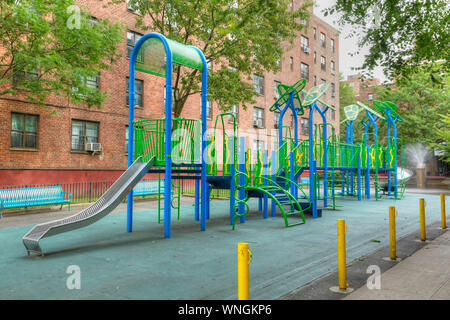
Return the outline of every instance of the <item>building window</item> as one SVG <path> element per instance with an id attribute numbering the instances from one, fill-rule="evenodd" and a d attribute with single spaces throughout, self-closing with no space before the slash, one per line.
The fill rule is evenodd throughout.
<path id="1" fill-rule="evenodd" d="M 143 108 L 143 82 L 144 81 L 135 79 L 135 107 L 139 108 Z M 126 105 L 129 106 L 129 79 L 127 76 L 126 91 L 127 95 L 126 96 Z"/>
<path id="2" fill-rule="evenodd" d="M 333 61 L 332 60 L 330 64 L 331 70 L 331 74 L 334 75 L 335 75 L 335 62 Z"/>
<path id="3" fill-rule="evenodd" d="M 334 120 L 335 120 L 335 110 L 331 109 L 331 119 Z M 333 105 L 331 106 L 334 108 L 335 108 Z"/>
<path id="4" fill-rule="evenodd" d="M 303 63 L 301 63 L 301 78 L 303 78 L 307 81 L 309 81 L 309 66 L 307 64 Z"/>
<path id="5" fill-rule="evenodd" d="M 335 84 L 333 83 L 331 83 L 331 93 L 332 97 L 335 97 L 336 94 L 335 89 Z"/>
<path id="6" fill-rule="evenodd" d="M 20 87 L 22 83 L 22 82 L 27 81 L 31 82 L 39 78 L 39 73 L 36 71 L 28 70 L 23 70 L 17 71 L 19 70 L 13 70 L 13 74 L 12 78 L 13 82 L 13 87 L 18 88 L 22 88 Z"/>
<path id="7" fill-rule="evenodd" d="M 95 122 L 78 120 L 72 120 L 72 127 L 71 146 L 71 150 L 76 151 L 84 151 L 86 143 L 98 143 L 98 133 L 99 123 Z"/>
<path id="8" fill-rule="evenodd" d="M 321 70 L 326 71 L 326 58 L 322 56 L 321 57 Z"/>
<path id="9" fill-rule="evenodd" d="M 334 39 L 330 39 L 330 46 L 331 52 L 335 53 L 333 52 L 335 52 L 335 41 Z"/>
<path id="10" fill-rule="evenodd" d="M 131 56 L 131 54 L 136 43 L 142 36 L 143 35 L 133 31 L 128 31 L 127 34 L 127 45 L 126 54 L 129 59 Z M 142 63 L 144 61 L 143 56 L 143 51 L 139 51 L 139 53 L 136 58 L 136 62 L 140 62 Z"/>
<path id="11" fill-rule="evenodd" d="M 212 103 L 211 101 L 207 101 L 206 109 L 207 113 L 206 111 L 206 116 L 208 120 L 212 120 Z"/>
<path id="12" fill-rule="evenodd" d="M 326 80 L 325 79 L 321 79 L 321 84 L 320 82 L 321 85 L 326 83 Z M 326 95 L 326 91 L 325 90 L 324 95 Z"/>
<path id="13" fill-rule="evenodd" d="M 237 124 L 239 121 L 239 106 L 237 105 L 233 105 L 232 108 L 231 112 L 232 112 L 235 117 L 236 121 Z M 229 116 L 229 122 L 232 123 L 233 123 L 233 117 L 231 116 Z"/>
<path id="14" fill-rule="evenodd" d="M 302 34 L 301 39 L 301 49 L 304 53 L 309 54 L 310 52 L 309 44 L 309 40 L 306 36 L 305 38 Z"/>
<path id="15" fill-rule="evenodd" d="M 253 112 L 253 124 L 255 127 L 262 128 L 264 127 L 264 109 L 256 107 L 254 107 Z"/>
<path id="16" fill-rule="evenodd" d="M 274 99 L 276 100 L 281 97 L 280 96 L 278 89 L 278 85 L 282 84 L 281 83 L 281 82 L 275 80 L 274 83 Z"/>
<path id="17" fill-rule="evenodd" d="M 22 148 L 37 149 L 37 137 L 38 117 L 37 115 L 33 115 L 16 113 L 11 113 L 11 148 Z"/>
<path id="18" fill-rule="evenodd" d="M 90 76 L 86 77 L 83 77 L 83 80 L 85 84 L 87 87 L 96 88 L 98 89 L 99 87 L 100 77 L 98 76 Z"/>
<path id="19" fill-rule="evenodd" d="M 262 140 L 255 140 L 257 139 L 253 140 L 253 162 L 255 163 L 257 160 L 258 152 L 264 150 L 264 141 Z"/>
<path id="20" fill-rule="evenodd" d="M 317 54 L 315 50 L 314 52 L 314 64 L 318 63 L 317 62 Z"/>
<path id="21" fill-rule="evenodd" d="M 325 34 L 321 32 L 320 34 L 320 38 L 321 46 L 325 48 L 326 46 L 326 36 Z"/>
<path id="22" fill-rule="evenodd" d="M 281 59 L 278 59 L 276 62 L 277 66 L 279 67 L 279 71 L 282 71 Z"/>
<path id="23" fill-rule="evenodd" d="M 373 94 L 368 94 L 368 100 L 371 101 L 373 100 Z"/>
<path id="24" fill-rule="evenodd" d="M 129 137 L 128 139 L 129 135 L 129 127 L 128 124 L 125 128 L 125 153 L 128 153 L 128 141 Z"/>
<path id="25" fill-rule="evenodd" d="M 293 71 L 294 64 L 293 57 L 290 57 L 290 70 Z"/>
<path id="26" fill-rule="evenodd" d="M 279 128 L 280 114 L 280 112 L 274 112 L 274 128 Z"/>
<path id="27" fill-rule="evenodd" d="M 315 28 L 313 28 L 313 33 L 315 41 L 317 38 L 317 29 Z"/>
<path id="28" fill-rule="evenodd" d="M 260 75 L 253 74 L 253 81 L 256 92 L 261 95 L 264 95 L 264 77 L 258 76 Z"/>
<path id="29" fill-rule="evenodd" d="M 314 75 L 314 86 L 317 86 L 317 77 L 318 76 Z"/>
<path id="30" fill-rule="evenodd" d="M 308 119 L 304 118 L 301 118 L 301 135 L 307 136 L 309 133 Z"/>
<path id="31" fill-rule="evenodd" d="M 130 1 L 130 0 L 125 1 L 127 2 L 127 10 L 132 11 L 132 12 L 141 14 L 141 11 L 140 13 L 139 8 L 137 4 L 133 5 Z"/>

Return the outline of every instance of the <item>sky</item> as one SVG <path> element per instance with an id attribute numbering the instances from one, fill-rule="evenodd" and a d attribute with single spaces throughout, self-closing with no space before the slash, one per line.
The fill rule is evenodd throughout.
<path id="1" fill-rule="evenodd" d="M 345 81 L 348 75 L 356 74 L 359 71 L 350 69 L 353 67 L 361 67 L 364 60 L 364 54 L 368 53 L 368 49 L 362 49 L 358 55 L 351 56 L 348 54 L 356 52 L 357 48 L 357 38 L 345 38 L 350 34 L 351 26 L 347 25 L 340 27 L 337 22 L 339 16 L 336 14 L 326 17 L 322 14 L 323 9 L 331 7 L 335 2 L 335 0 L 316 0 L 314 7 L 314 14 L 340 31 L 339 42 L 339 70 L 344 76 Z M 383 83 L 386 79 L 381 68 L 376 68 L 373 73 L 374 77 L 379 79 Z"/>

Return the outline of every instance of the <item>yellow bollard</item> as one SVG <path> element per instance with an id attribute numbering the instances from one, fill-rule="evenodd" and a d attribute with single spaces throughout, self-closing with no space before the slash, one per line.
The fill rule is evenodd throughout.
<path id="1" fill-rule="evenodd" d="M 445 194 L 440 194 L 441 210 L 441 223 L 442 229 L 446 229 L 447 228 L 446 223 L 446 216 L 445 199 Z"/>
<path id="2" fill-rule="evenodd" d="M 337 229 L 338 251 L 338 267 L 339 289 L 342 290 L 346 290 L 349 286 L 347 282 L 346 265 L 346 259 L 345 238 L 346 228 L 345 224 L 345 220 L 337 220 Z"/>
<path id="3" fill-rule="evenodd" d="M 420 213 L 420 240 L 422 241 L 426 241 L 426 237 L 425 218 L 425 200 L 422 198 L 419 199 Z"/>
<path id="4" fill-rule="evenodd" d="M 251 262 L 251 253 L 249 249 L 248 243 L 238 243 L 238 300 L 249 300 L 249 265 Z M 250 255 L 250 260 L 248 259 Z"/>
<path id="5" fill-rule="evenodd" d="M 395 207 L 391 206 L 389 208 L 389 224 L 390 244 L 390 258 L 391 260 L 395 260 L 397 259 L 396 250 L 396 230 L 395 211 Z"/>

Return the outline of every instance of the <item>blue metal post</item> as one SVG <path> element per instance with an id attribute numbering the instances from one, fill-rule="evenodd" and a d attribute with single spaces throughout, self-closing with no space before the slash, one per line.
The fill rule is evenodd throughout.
<path id="1" fill-rule="evenodd" d="M 230 225 L 232 225 L 235 214 L 234 212 L 235 198 L 234 199 L 235 188 L 235 139 L 238 138 L 233 136 L 232 140 L 231 138 L 230 140 L 231 146 L 230 150 L 232 150 L 232 155 L 230 158 Z"/>
<path id="2" fill-rule="evenodd" d="M 361 147 L 358 151 L 358 160 L 357 177 L 357 186 L 358 200 L 361 201 L 362 197 L 362 193 L 361 176 L 361 151 L 362 153 Z"/>
<path id="3" fill-rule="evenodd" d="M 201 103 L 201 110 L 202 132 L 202 146 L 201 181 L 201 231 L 206 231 L 207 202 L 209 201 L 207 190 L 207 182 L 206 161 L 207 139 L 206 131 L 207 129 L 207 76 L 208 69 L 206 60 L 202 51 L 197 48 L 193 46 L 191 47 L 196 50 L 201 58 L 202 62 L 202 80 Z"/>
<path id="4" fill-rule="evenodd" d="M 272 180 L 276 182 L 277 164 L 278 156 L 276 151 L 272 151 L 272 165 L 271 172 Z M 271 205 L 272 203 L 271 212 L 271 216 L 274 217 L 276 216 L 276 203 L 272 198 Z M 274 196 L 276 195 L 276 191 L 271 192 Z"/>
<path id="5" fill-rule="evenodd" d="M 240 171 L 241 173 L 245 173 L 246 172 L 245 167 L 245 137 L 240 137 L 240 158 L 239 165 Z M 239 214 L 244 214 L 245 212 L 245 207 L 244 203 L 240 202 L 238 210 L 239 210 Z M 242 187 L 239 191 L 239 200 L 244 200 L 245 198 L 245 191 Z M 239 182 L 240 186 L 244 186 L 245 184 L 245 176 L 242 174 L 239 177 Z M 241 216 L 240 218 L 240 222 L 243 223 L 245 222 L 245 216 Z"/>
<path id="6" fill-rule="evenodd" d="M 267 181 L 268 175 L 268 150 L 265 150 L 263 156 L 263 175 L 265 179 L 264 178 L 263 184 L 264 186 L 268 186 L 268 179 Z M 264 195 L 264 200 L 263 211 L 264 219 L 267 219 L 268 217 L 268 197 L 265 193 Z"/>
<path id="7" fill-rule="evenodd" d="M 200 197 L 200 182 L 197 178 L 195 181 L 195 221 L 199 221 L 199 215 Z"/>

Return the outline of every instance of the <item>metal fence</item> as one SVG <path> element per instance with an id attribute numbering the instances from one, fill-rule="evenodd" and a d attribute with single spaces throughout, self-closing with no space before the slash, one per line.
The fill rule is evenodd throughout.
<path id="1" fill-rule="evenodd" d="M 38 187 L 61 186 L 64 192 L 70 192 L 72 196 L 71 204 L 94 202 L 101 197 L 116 180 L 109 180 L 107 181 L 97 181 L 75 182 L 63 183 L 41 184 L 26 184 L 22 185 L 0 186 L 0 189 L 32 188 Z M 195 196 L 195 180 L 180 180 L 181 195 L 190 196 Z M 211 190 L 212 196 L 214 198 L 229 198 L 229 190 Z M 177 180 L 172 181 L 176 189 L 178 184 Z M 144 181 L 152 181 L 152 179 L 141 180 Z M 156 195 L 151 196 L 145 196 L 148 197 L 156 197 Z M 177 189 L 173 190 L 177 193 Z"/>

